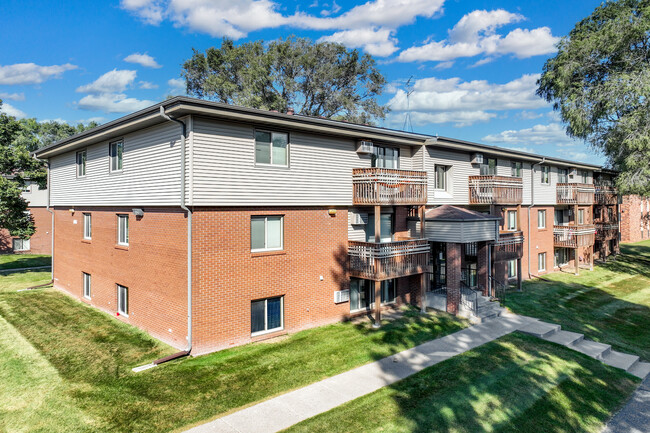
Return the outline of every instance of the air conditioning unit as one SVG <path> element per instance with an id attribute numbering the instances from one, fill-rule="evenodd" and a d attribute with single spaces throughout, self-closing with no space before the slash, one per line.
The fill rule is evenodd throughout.
<path id="1" fill-rule="evenodd" d="M 577 175 L 577 169 L 575 168 L 570 168 L 569 171 L 569 177 L 572 178 Z"/>
<path id="2" fill-rule="evenodd" d="M 350 223 L 353 225 L 366 225 L 368 221 L 368 214 L 364 213 L 352 212 L 349 214 L 351 215 L 351 219 Z"/>
<path id="3" fill-rule="evenodd" d="M 473 153 L 471 159 L 471 164 L 483 164 L 484 158 L 483 154 L 481 153 Z"/>
<path id="4" fill-rule="evenodd" d="M 350 291 L 348 290 L 344 290 L 340 291 L 335 291 L 334 294 L 334 303 L 338 304 L 339 303 L 349 302 L 350 298 Z"/>
<path id="5" fill-rule="evenodd" d="M 356 152 L 360 154 L 373 154 L 374 152 L 374 144 L 372 141 L 368 140 L 359 140 L 358 142 L 357 140 L 357 145 Z"/>

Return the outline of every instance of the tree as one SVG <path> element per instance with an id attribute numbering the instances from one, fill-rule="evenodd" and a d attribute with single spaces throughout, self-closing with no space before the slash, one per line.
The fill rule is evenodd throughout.
<path id="1" fill-rule="evenodd" d="M 571 32 L 559 42 L 557 55 L 546 62 L 539 80 L 537 93 L 548 101 L 554 103 L 554 109 L 559 111 L 568 135 L 584 140 L 606 156 L 610 165 L 621 172 L 616 182 L 622 193 L 650 194 L 650 2 L 646 0 L 618 0 L 604 3 L 588 17 L 579 22 Z"/>
<path id="2" fill-rule="evenodd" d="M 184 63 L 181 75 L 185 78 L 188 94 L 221 102 L 249 107 L 284 112 L 291 107 L 298 114 L 331 118 L 367 124 L 374 119 L 384 119 L 389 109 L 378 104 L 375 98 L 381 94 L 386 83 L 385 78 L 376 68 L 374 59 L 366 54 L 362 55 L 356 50 L 348 50 L 340 44 L 325 42 L 313 44 L 309 39 L 291 37 L 285 40 L 273 41 L 265 45 L 262 41 L 250 42 L 235 46 L 232 40 L 224 39 L 220 48 L 208 48 L 204 54 L 193 48 L 193 56 Z"/>
<path id="3" fill-rule="evenodd" d="M 29 238 L 35 232 L 34 224 L 30 215 L 26 213 L 28 204 L 21 194 L 27 180 L 37 183 L 42 189 L 46 187 L 46 171 L 44 163 L 32 157 L 30 152 L 51 143 L 89 128 L 97 126 L 94 122 L 88 125 L 79 124 L 75 127 L 67 124 L 53 121 L 40 123 L 33 119 L 23 119 L 19 121 L 12 116 L 0 112 L 0 227 L 8 229 L 11 235 L 23 238 Z"/>

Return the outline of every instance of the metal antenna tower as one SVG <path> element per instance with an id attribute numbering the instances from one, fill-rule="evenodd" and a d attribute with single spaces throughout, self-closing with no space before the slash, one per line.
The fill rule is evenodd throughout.
<path id="1" fill-rule="evenodd" d="M 408 80 L 406 84 L 406 88 L 407 108 L 405 116 L 404 124 L 402 129 L 405 131 L 409 128 L 412 133 L 413 129 L 411 118 L 410 105 L 410 97 L 413 92 L 413 75 Z"/>

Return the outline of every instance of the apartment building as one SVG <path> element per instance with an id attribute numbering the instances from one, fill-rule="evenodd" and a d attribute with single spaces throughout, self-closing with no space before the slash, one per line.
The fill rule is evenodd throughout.
<path id="1" fill-rule="evenodd" d="M 621 242 L 635 242 L 650 239 L 650 197 L 645 197 L 637 195 L 625 195 L 621 197 L 620 212 L 621 216 L 620 233 Z"/>
<path id="2" fill-rule="evenodd" d="M 0 228 L 0 254 L 15 253 L 51 254 L 52 237 L 51 232 L 52 217 L 46 208 L 47 204 L 47 189 L 42 189 L 34 182 L 27 181 L 23 190 L 22 195 L 28 203 L 28 211 L 34 221 L 35 227 L 35 232 L 30 239 L 21 239 L 11 235 L 7 229 Z"/>
<path id="3" fill-rule="evenodd" d="M 595 173 L 602 173 L 601 167 L 457 140 L 317 118 L 244 108 L 183 97 L 176 97 L 36 151 L 36 156 L 47 161 L 54 226 L 53 274 L 55 287 L 144 330 L 175 347 L 200 354 L 366 314 L 380 318 L 382 309 L 401 304 L 436 307 L 454 313 L 476 313 L 478 297 L 493 295 L 502 285 L 561 269 L 572 273 L 593 266 L 596 229 L 594 223 Z"/>

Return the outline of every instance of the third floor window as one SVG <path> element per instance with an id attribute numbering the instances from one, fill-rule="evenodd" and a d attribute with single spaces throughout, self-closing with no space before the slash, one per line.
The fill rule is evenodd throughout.
<path id="1" fill-rule="evenodd" d="M 123 167 L 123 141 L 118 141 L 116 142 L 110 143 L 109 147 L 110 165 L 110 171 L 112 172 L 121 171 Z"/>
<path id="2" fill-rule="evenodd" d="M 372 159 L 372 166 L 375 167 L 384 168 L 399 169 L 399 148 L 383 147 L 374 147 L 374 153 Z"/>
<path id="3" fill-rule="evenodd" d="M 483 163 L 481 163 L 480 168 L 480 175 L 496 175 L 497 160 L 493 158 L 485 158 Z"/>

